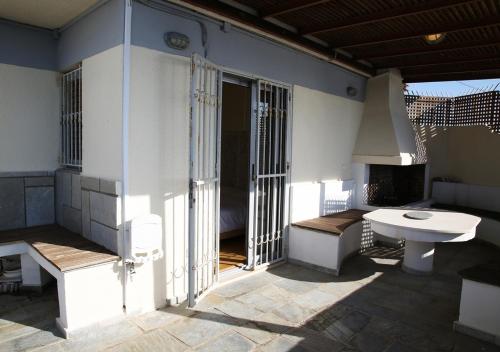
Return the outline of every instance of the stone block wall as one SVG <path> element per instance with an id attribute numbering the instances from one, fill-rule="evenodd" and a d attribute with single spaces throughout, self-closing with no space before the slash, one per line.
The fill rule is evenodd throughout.
<path id="1" fill-rule="evenodd" d="M 56 212 L 57 223 L 73 232 L 80 234 L 92 241 L 97 243 L 118 254 L 119 232 L 121 215 L 120 182 L 111 180 L 85 176 L 71 170 L 64 169 L 56 170 Z"/>
<path id="2" fill-rule="evenodd" d="M 0 230 L 7 230 L 35 226 L 51 224 L 55 223 L 54 202 L 55 193 L 54 190 L 54 172 L 41 171 L 43 172 L 6 172 L 0 173 Z"/>

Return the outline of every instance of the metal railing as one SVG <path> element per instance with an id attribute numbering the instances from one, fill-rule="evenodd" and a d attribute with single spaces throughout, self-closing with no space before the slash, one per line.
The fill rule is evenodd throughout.
<path id="1" fill-rule="evenodd" d="M 82 69 L 79 67 L 62 75 L 61 128 L 61 163 L 63 166 L 80 168 L 82 164 Z"/>

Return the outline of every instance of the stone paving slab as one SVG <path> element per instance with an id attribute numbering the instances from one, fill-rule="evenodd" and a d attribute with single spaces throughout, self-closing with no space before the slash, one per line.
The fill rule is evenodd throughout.
<path id="1" fill-rule="evenodd" d="M 7 341 L 0 344 L 0 352 L 5 352 L 24 351 L 43 347 L 51 344 L 55 342 L 60 340 L 60 336 L 56 328 L 53 326 L 48 330 L 39 330 L 22 338 L 12 339 Z"/>
<path id="2" fill-rule="evenodd" d="M 143 330 L 148 331 L 156 329 L 172 324 L 177 321 L 184 317 L 192 315 L 196 313 L 195 311 L 187 309 L 184 307 L 167 307 L 162 309 L 132 317 L 131 320 Z"/>
<path id="3" fill-rule="evenodd" d="M 179 352 L 188 351 L 189 347 L 176 339 L 166 331 L 163 329 L 158 329 L 144 334 L 134 339 L 131 339 L 123 343 L 105 350 L 111 352 L 135 352 L 139 351 L 164 352 Z"/>
<path id="4" fill-rule="evenodd" d="M 251 321 L 257 318 L 264 313 L 256 309 L 253 305 L 242 303 L 236 300 L 228 300 L 220 305 L 218 305 L 216 309 L 224 313 L 245 323 L 248 321 Z"/>
<path id="5" fill-rule="evenodd" d="M 348 345 L 337 340 L 333 339 L 313 330 L 303 327 L 298 327 L 300 328 L 293 329 L 283 334 L 287 339 L 296 342 L 298 346 L 304 347 L 306 349 L 310 351 L 319 352 L 332 352 L 341 351 L 345 349 Z"/>
<path id="6" fill-rule="evenodd" d="M 201 312 L 185 318 L 173 324 L 166 327 L 167 331 L 182 342 L 191 347 L 196 347 L 204 343 L 208 340 L 221 335 L 226 332 L 231 328 L 238 325 L 238 321 L 218 311 L 213 310 L 209 312 Z"/>
<path id="7" fill-rule="evenodd" d="M 304 307 L 297 303 L 293 304 L 287 304 L 287 303 L 277 308 L 272 311 L 274 314 L 286 321 L 296 324 L 302 323 L 314 315 L 314 310 Z"/>
<path id="8" fill-rule="evenodd" d="M 263 294 L 260 290 L 257 292 L 251 292 L 247 294 L 237 297 L 235 300 L 245 305 L 255 308 L 254 309 L 264 313 L 270 311 L 288 300 L 283 296 L 279 296 L 277 297 L 272 294 Z"/>
<path id="9" fill-rule="evenodd" d="M 232 332 L 219 337 L 212 341 L 207 342 L 195 350 L 202 352 L 245 352 L 254 350 L 255 344 L 248 339 L 237 333 Z"/>
<path id="10" fill-rule="evenodd" d="M 463 257 L 466 262 L 481 260 L 488 260 L 499 253 L 488 248 L 471 249 L 479 244 L 468 244 L 439 246 L 437 253 L 443 255 L 433 275 L 423 278 L 402 273 L 390 250 L 378 251 L 391 257 L 386 261 L 379 257 L 359 256 L 349 259 L 343 266 L 343 275 L 336 277 L 291 265 L 285 265 L 263 272 L 254 273 L 243 279 L 228 283 L 212 291 L 192 310 L 184 306 L 170 307 L 137 316 L 131 316 L 118 322 L 90 327 L 80 332 L 73 339 L 65 340 L 58 336 L 53 322 L 57 314 L 57 297 L 50 290 L 43 295 L 30 297 L 3 295 L 0 301 L 0 351 L 77 352 L 96 351 L 254 351 L 332 352 L 365 351 L 398 352 L 447 351 L 451 352 L 500 351 L 499 347 L 453 332 L 452 325 L 458 313 L 458 303 L 460 292 L 460 278 L 455 274 L 448 274 L 450 267 L 457 266 L 457 257 Z"/>
<path id="11" fill-rule="evenodd" d="M 100 351 L 127 341 L 133 338 L 137 338 L 143 335 L 143 333 L 141 329 L 131 322 L 127 320 L 123 320 L 113 324 L 98 325 L 87 328 L 83 330 L 79 331 L 77 335 L 73 336 L 69 339 L 60 341 L 59 344 L 64 351 L 79 352 L 87 352 Z"/>
<path id="12" fill-rule="evenodd" d="M 278 336 L 280 335 L 274 332 L 269 331 L 258 325 L 254 323 L 247 323 L 247 324 L 234 328 L 235 331 L 258 344 L 263 344 L 267 343 Z"/>
<path id="13" fill-rule="evenodd" d="M 262 346 L 257 350 L 260 352 L 287 352 L 291 351 L 296 352 L 310 352 L 304 347 L 299 345 L 299 342 L 290 340 L 284 337 L 280 337 Z"/>

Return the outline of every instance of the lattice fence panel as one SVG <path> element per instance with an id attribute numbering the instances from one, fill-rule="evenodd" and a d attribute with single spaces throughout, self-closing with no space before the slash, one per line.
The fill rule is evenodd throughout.
<path id="1" fill-rule="evenodd" d="M 500 134 L 500 91 L 492 91 L 450 98 L 444 97 L 421 96 L 410 94 L 405 95 L 406 105 L 410 120 L 416 125 L 425 126 L 487 126 L 493 132 Z"/>

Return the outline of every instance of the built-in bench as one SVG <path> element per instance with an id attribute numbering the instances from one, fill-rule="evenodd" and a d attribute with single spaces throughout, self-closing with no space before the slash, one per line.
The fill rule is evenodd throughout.
<path id="1" fill-rule="evenodd" d="M 119 268 L 120 262 L 120 257 L 103 247 L 63 228 L 55 225 L 0 232 L 0 256 L 20 255 L 23 279 L 23 286 L 42 286 L 46 281 L 46 271 L 57 280 L 59 305 L 59 317 L 55 320 L 59 328 L 66 336 L 73 330 L 121 315 L 123 310 L 121 277 Z"/>
<path id="2" fill-rule="evenodd" d="M 299 222 L 293 223 L 290 229 L 289 240 L 289 261 L 315 267 L 318 269 L 339 275 L 342 263 L 347 257 L 359 251 L 361 244 L 361 238 L 363 231 L 362 216 L 368 212 L 356 209 L 352 209 L 345 211 Z"/>
<path id="3" fill-rule="evenodd" d="M 430 206 L 433 208 L 452 211 L 465 213 L 483 218 L 488 218 L 493 220 L 500 221 L 500 212 L 496 212 L 482 209 L 475 208 L 464 206 L 446 204 L 438 203 L 434 203 Z"/>
<path id="4" fill-rule="evenodd" d="M 500 187 L 482 186 L 453 182 L 449 182 L 433 181 L 432 198 L 434 202 L 431 206 L 438 209 L 461 212 L 481 217 L 482 221 L 479 224 L 476 230 L 476 237 L 481 240 L 488 242 L 500 247 Z"/>
<path id="5" fill-rule="evenodd" d="M 462 287 L 459 319 L 454 323 L 455 330 L 500 345 L 500 261 L 478 265 L 458 272 L 462 277 Z"/>

